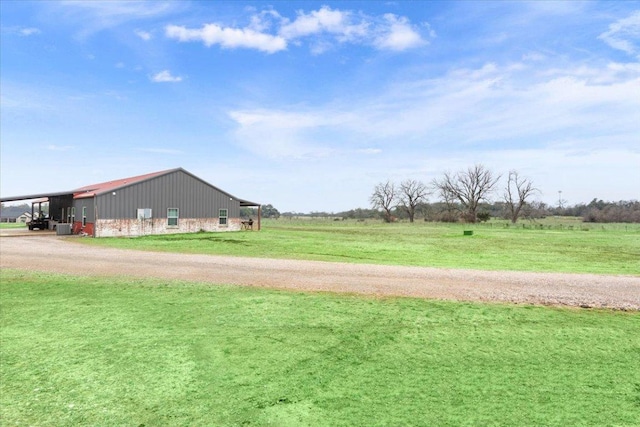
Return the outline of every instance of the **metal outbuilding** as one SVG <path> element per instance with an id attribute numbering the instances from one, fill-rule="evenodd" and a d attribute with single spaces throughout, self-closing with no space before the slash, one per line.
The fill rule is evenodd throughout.
<path id="1" fill-rule="evenodd" d="M 135 236 L 155 234 L 183 233 L 205 231 L 235 231 L 248 228 L 260 230 L 260 205 L 236 197 L 212 185 L 181 168 L 157 172 L 85 186 L 71 191 L 2 198 L 1 202 L 42 198 L 46 198 L 49 204 L 49 221 L 51 226 L 59 223 L 70 224 L 73 234 L 84 234 L 96 237 L 123 236 Z M 241 207 L 258 207 L 258 214 L 256 224 L 250 219 L 243 221 L 240 214 Z"/>

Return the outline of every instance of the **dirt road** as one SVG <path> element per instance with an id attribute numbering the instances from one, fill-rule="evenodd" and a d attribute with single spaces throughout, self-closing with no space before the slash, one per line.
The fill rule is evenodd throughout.
<path id="1" fill-rule="evenodd" d="M 630 310 L 640 310 L 640 276 L 607 276 L 587 274 L 504 272 L 351 264 L 323 262 L 247 258 L 150 252 L 93 247 L 80 244 L 73 238 L 53 236 L 23 235 L 12 237 L 0 237 L 0 267 L 79 275 L 143 277 L 202 282 L 214 284 L 231 284 L 299 290 L 338 292 L 390 296 L 399 296 L 472 301 L 493 301 L 591 307 L 605 307 Z"/>

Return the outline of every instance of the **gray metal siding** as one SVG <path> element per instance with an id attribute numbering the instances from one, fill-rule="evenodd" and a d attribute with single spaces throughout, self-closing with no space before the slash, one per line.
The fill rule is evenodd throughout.
<path id="1" fill-rule="evenodd" d="M 73 203 L 73 207 L 75 207 L 75 221 L 82 221 L 82 211 L 83 207 L 86 207 L 86 221 L 89 223 L 94 223 L 96 218 L 95 219 L 94 202 L 94 198 L 84 198 L 82 199 L 75 199 Z"/>
<path id="2" fill-rule="evenodd" d="M 239 217 L 239 201 L 231 196 L 182 171 L 181 170 L 164 175 L 104 194 L 97 196 L 98 214 L 99 219 L 136 219 L 138 209 L 151 208 L 153 218 L 167 218 L 167 208 L 179 208 L 179 218 L 217 218 L 219 209 L 228 209 L 229 218 Z"/>

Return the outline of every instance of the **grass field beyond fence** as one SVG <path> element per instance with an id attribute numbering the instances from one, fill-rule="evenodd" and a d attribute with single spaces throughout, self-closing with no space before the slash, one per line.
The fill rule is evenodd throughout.
<path id="1" fill-rule="evenodd" d="M 403 298 L 380 299 L 341 295 L 283 292 L 261 289 L 153 281 L 65 277 L 1 270 L 0 406 L 2 425 L 75 426 L 206 426 L 237 425 L 276 426 L 405 425 L 638 426 L 640 419 L 640 319 L 639 313 L 508 305 L 443 302 Z"/>
<path id="2" fill-rule="evenodd" d="M 561 220 L 519 224 L 514 226 L 503 223 L 467 225 L 458 224 L 408 223 L 386 224 L 377 221 L 287 220 L 265 220 L 261 232 L 203 233 L 147 236 L 133 239 L 119 238 L 82 239 L 83 243 L 134 249 L 243 256 L 303 259 L 362 263 L 499 270 L 640 275 L 640 224 L 585 224 L 565 219 Z M 473 236 L 463 236 L 463 230 L 473 231 Z"/>

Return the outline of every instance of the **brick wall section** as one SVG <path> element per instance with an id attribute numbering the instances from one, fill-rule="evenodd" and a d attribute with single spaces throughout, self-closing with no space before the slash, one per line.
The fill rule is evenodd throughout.
<path id="1" fill-rule="evenodd" d="M 94 230 L 94 223 L 89 223 L 88 221 L 84 227 L 83 227 L 81 221 L 75 221 L 73 224 L 72 229 L 72 233 L 75 234 L 79 234 L 84 233 L 90 236 L 93 236 Z"/>
<path id="2" fill-rule="evenodd" d="M 218 218 L 206 218 L 198 219 L 180 218 L 178 222 L 178 226 L 167 226 L 167 218 L 156 218 L 147 220 L 129 219 L 108 219 L 98 220 L 95 225 L 96 237 L 131 237 L 155 234 L 165 234 L 194 233 L 202 231 L 209 232 L 215 232 L 238 231 L 241 229 L 241 220 L 238 218 L 229 218 L 226 226 L 220 226 Z"/>

